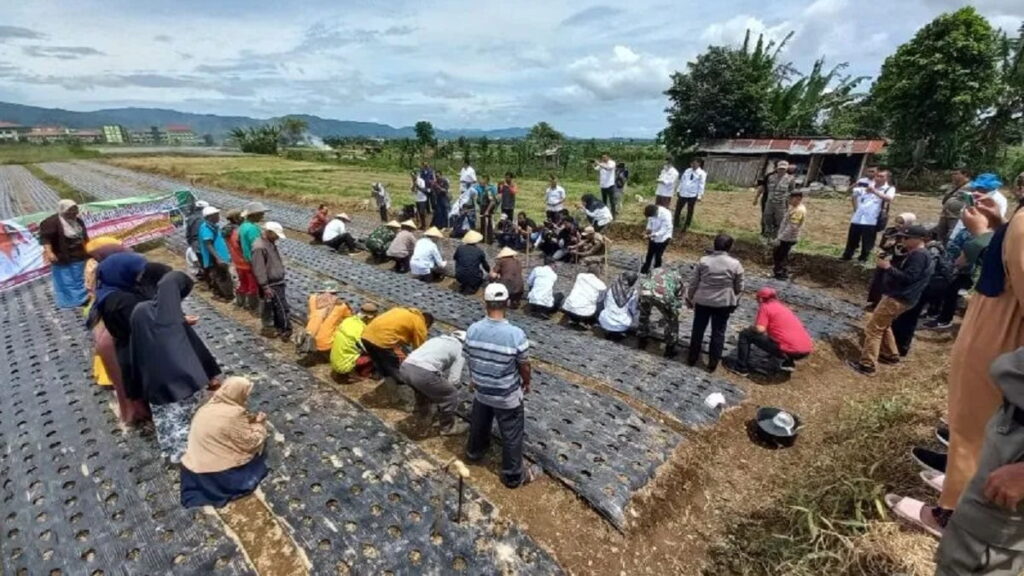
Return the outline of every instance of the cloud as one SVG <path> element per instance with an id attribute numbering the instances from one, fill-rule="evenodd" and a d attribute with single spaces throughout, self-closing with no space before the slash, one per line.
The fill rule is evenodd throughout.
<path id="1" fill-rule="evenodd" d="M 4 25 L 0 25 L 0 43 L 10 39 L 31 39 L 36 40 L 45 38 L 45 35 L 30 29 L 21 27 Z"/>
<path id="2" fill-rule="evenodd" d="M 669 85 L 672 66 L 669 59 L 636 52 L 626 46 L 618 45 L 613 48 L 611 56 L 589 56 L 577 60 L 569 65 L 568 72 L 577 87 L 589 93 L 600 100 L 615 100 L 657 97 Z M 576 96 L 580 93 L 570 88 L 567 94 Z"/>
<path id="3" fill-rule="evenodd" d="M 22 47 L 22 52 L 27 56 L 39 58 L 54 58 L 64 60 L 73 60 L 88 56 L 92 56 L 105 55 L 105 53 L 94 48 L 82 46 L 46 46 L 32 45 Z"/>
<path id="4" fill-rule="evenodd" d="M 197 66 L 194 70 L 199 73 L 210 74 L 219 74 L 231 72 L 261 72 L 272 71 L 278 68 L 276 64 L 268 62 L 256 60 L 240 61 L 222 64 L 205 64 Z"/>
<path id="5" fill-rule="evenodd" d="M 561 21 L 560 26 L 567 27 L 583 26 L 595 22 L 610 22 L 618 15 L 622 14 L 623 10 L 615 7 L 604 5 L 598 5 L 578 11 L 567 17 Z"/>
<path id="6" fill-rule="evenodd" d="M 744 14 L 740 14 L 727 21 L 712 24 L 707 27 L 701 35 L 701 39 L 712 45 L 736 45 L 742 43 L 749 30 L 751 37 L 756 39 L 759 35 L 763 35 L 768 40 L 781 41 L 792 28 L 791 23 L 783 22 L 775 26 L 768 27 L 760 18 Z"/>
<path id="7" fill-rule="evenodd" d="M 173 40 L 171 36 L 164 34 L 159 34 L 153 37 L 154 41 L 166 43 L 170 43 Z"/>

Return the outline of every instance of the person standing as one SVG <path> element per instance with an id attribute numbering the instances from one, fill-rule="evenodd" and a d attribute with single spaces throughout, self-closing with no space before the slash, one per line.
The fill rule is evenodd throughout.
<path id="1" fill-rule="evenodd" d="M 423 237 L 417 240 L 409 262 L 410 276 L 425 282 L 435 282 L 444 279 L 446 263 L 442 257 L 436 242 L 445 236 L 435 227 L 431 227 L 425 232 Z"/>
<path id="2" fill-rule="evenodd" d="M 673 231 L 672 214 L 667 208 L 653 204 L 645 206 L 644 215 L 647 219 L 646 231 L 644 237 L 648 244 L 644 262 L 640 273 L 646 275 L 651 271 L 652 267 L 656 269 L 662 267 L 662 257 L 672 237 Z"/>
<path id="3" fill-rule="evenodd" d="M 252 254 L 252 262 L 253 272 L 263 300 L 262 324 L 266 334 L 270 333 L 284 341 L 288 341 L 292 334 L 289 306 L 286 295 L 285 268 L 276 244 L 279 239 L 286 239 L 282 225 L 276 222 L 266 222 L 261 236 L 253 243 Z"/>
<path id="4" fill-rule="evenodd" d="M 324 229 L 323 234 L 323 244 L 339 252 L 346 253 L 352 253 L 360 251 L 362 248 L 357 240 L 347 230 L 347 224 L 351 222 L 351 218 L 345 213 L 339 213 L 334 216 Z"/>
<path id="5" fill-rule="evenodd" d="M 492 244 L 494 239 L 493 216 L 494 212 L 498 209 L 499 203 L 496 186 L 490 183 L 490 178 L 486 174 L 481 176 L 479 183 L 475 186 L 477 201 L 480 206 L 480 231 L 484 236 L 484 242 L 488 244 Z"/>
<path id="6" fill-rule="evenodd" d="M 789 279 L 788 263 L 791 250 L 799 242 L 800 234 L 806 219 L 806 206 L 803 202 L 804 196 L 801 190 L 793 190 L 790 194 L 786 213 L 776 239 L 777 244 L 773 252 L 773 275 L 778 280 L 785 280 Z"/>
<path id="7" fill-rule="evenodd" d="M 266 207 L 261 202 L 250 202 L 246 204 L 241 215 L 244 221 L 239 228 L 239 242 L 242 250 L 243 256 L 246 260 L 251 262 L 251 252 L 253 243 L 263 235 L 259 225 L 267 211 Z"/>
<path id="8" fill-rule="evenodd" d="M 759 305 L 754 325 L 740 332 L 737 347 L 737 361 L 731 365 L 727 362 L 725 366 L 728 370 L 741 376 L 749 376 L 749 362 L 751 345 L 755 346 L 768 354 L 772 360 L 781 361 L 781 371 L 791 372 L 795 370 L 795 362 L 805 358 L 813 352 L 813 341 L 803 324 L 794 312 L 778 299 L 775 289 L 768 287 L 763 287 L 755 294 Z"/>
<path id="9" fill-rule="evenodd" d="M 664 268 L 657 268 L 650 276 L 639 279 L 638 295 L 639 319 L 637 332 L 638 340 L 638 349 L 646 349 L 651 331 L 651 311 L 657 307 L 663 318 L 664 324 L 664 357 L 673 358 L 677 356 L 676 346 L 678 341 L 679 313 L 683 295 L 684 285 L 678 272 Z"/>
<path id="10" fill-rule="evenodd" d="M 666 156 L 665 161 L 657 180 L 655 202 L 658 206 L 669 207 L 676 192 L 679 182 L 679 171 L 674 167 L 672 157 Z"/>
<path id="11" fill-rule="evenodd" d="M 615 187 L 616 163 L 606 153 L 601 156 L 600 160 L 594 163 L 594 170 L 598 172 L 599 187 L 600 189 L 603 203 L 611 209 L 614 217 L 617 213 L 614 203 Z"/>
<path id="12" fill-rule="evenodd" d="M 203 220 L 199 227 L 198 236 L 200 261 L 205 272 L 205 276 L 209 286 L 215 297 L 230 303 L 233 299 L 233 285 L 230 270 L 231 256 L 226 242 L 219 227 L 220 211 L 216 207 L 209 206 L 203 209 Z"/>
<path id="13" fill-rule="evenodd" d="M 198 231 L 203 219 L 202 210 L 209 206 L 208 202 L 200 200 L 195 200 L 193 195 L 193 201 L 185 218 L 185 235 L 188 248 L 185 254 L 186 263 L 193 268 L 196 279 L 203 279 L 204 272 L 198 260 L 199 256 L 199 250 Z"/>
<path id="14" fill-rule="evenodd" d="M 687 360 L 688 365 L 695 366 L 699 360 L 705 331 L 710 320 L 712 331 L 710 341 L 707 368 L 708 372 L 715 372 L 723 354 L 726 330 L 729 318 L 738 305 L 739 297 L 743 289 L 744 270 L 740 262 L 729 254 L 734 242 L 732 237 L 725 234 L 719 234 L 714 239 L 713 252 L 701 258 L 695 270 L 695 276 L 689 287 L 686 300 L 688 306 L 694 309 L 694 316 Z"/>
<path id="15" fill-rule="evenodd" d="M 329 210 L 326 204 L 320 204 L 316 212 L 310 221 L 307 228 L 307 232 L 311 237 L 311 244 L 319 244 L 322 240 L 323 231 L 330 219 L 329 214 Z"/>
<path id="16" fill-rule="evenodd" d="M 415 171 L 411 173 L 411 192 L 413 196 L 416 207 L 416 213 L 420 229 L 425 229 L 427 226 L 427 216 L 429 209 L 429 199 L 427 185 L 423 177 Z"/>
<path id="17" fill-rule="evenodd" d="M 929 283 L 934 269 L 934 261 L 924 246 L 931 233 L 924 226 L 914 225 L 897 234 L 903 239 L 904 255 L 903 260 L 894 266 L 887 258 L 878 258 L 877 267 L 884 270 L 882 297 L 871 316 L 866 326 L 860 361 L 849 361 L 849 365 L 858 372 L 865 375 L 874 375 L 877 363 L 899 364 L 899 352 L 891 327 L 892 323 L 899 315 L 915 306 Z"/>
<path id="18" fill-rule="evenodd" d="M 564 188 L 560 185 L 556 176 L 552 173 L 549 177 L 549 186 L 545 194 L 547 220 L 556 224 L 560 221 L 560 212 L 565 208 L 566 192 Z"/>
<path id="19" fill-rule="evenodd" d="M 679 227 L 684 205 L 686 209 L 686 217 L 681 230 L 685 234 L 691 224 L 696 203 L 701 201 L 705 191 L 707 175 L 703 168 L 703 160 L 699 158 L 693 158 L 690 166 L 683 174 L 679 182 L 678 195 L 676 202 L 674 217 L 674 226 Z"/>
<path id="20" fill-rule="evenodd" d="M 476 172 L 471 163 L 468 157 L 463 160 L 463 166 L 460 171 L 459 176 L 460 196 L 464 195 L 474 187 L 477 182 L 477 177 Z"/>
<path id="21" fill-rule="evenodd" d="M 950 239 L 953 230 L 960 218 L 962 212 L 965 207 L 964 194 L 971 192 L 968 186 L 972 178 L 972 173 L 969 169 L 961 167 L 952 171 L 951 176 L 951 188 L 942 198 L 941 202 L 942 210 L 937 224 L 934 231 L 937 238 L 944 243 Z"/>
<path id="22" fill-rule="evenodd" d="M 461 382 L 465 361 L 463 355 L 463 345 L 466 339 L 466 332 L 457 329 L 451 333 L 431 338 L 410 353 L 402 363 L 399 372 L 402 382 L 410 386 L 415 392 L 417 414 L 429 414 L 430 404 L 436 404 L 441 436 L 452 436 L 465 433 L 470 427 L 462 422 L 457 422 L 455 412 L 459 401 L 458 387 Z"/>
<path id="23" fill-rule="evenodd" d="M 973 287 L 978 263 L 995 233 L 987 217 L 977 210 L 964 210 L 961 217 L 965 225 L 966 233 L 971 237 L 963 243 L 960 251 L 953 263 L 953 277 L 940 298 L 940 307 L 938 317 L 925 323 L 924 328 L 931 330 L 947 330 L 953 327 L 953 319 L 957 309 L 960 290 L 967 290 Z"/>
<path id="24" fill-rule="evenodd" d="M 418 175 L 422 180 L 424 185 L 423 189 L 427 198 L 427 202 L 425 214 L 431 214 L 434 207 L 434 200 L 432 193 L 434 185 L 435 175 L 434 171 L 425 161 L 421 163 L 421 168 Z"/>
<path id="25" fill-rule="evenodd" d="M 788 173 L 789 163 L 781 159 L 776 165 L 776 172 L 767 176 L 764 187 L 765 201 L 762 219 L 762 236 L 772 241 L 776 238 L 786 212 L 789 195 L 796 187 L 794 176 Z M 754 202 L 755 206 L 761 193 L 760 187 Z"/>
<path id="26" fill-rule="evenodd" d="M 380 217 L 382 223 L 386 223 L 389 218 L 389 211 L 391 207 L 391 201 L 389 193 L 383 183 L 379 182 L 374 182 L 371 189 L 373 199 L 378 209 Z"/>
<path id="27" fill-rule="evenodd" d="M 417 242 L 414 232 L 416 225 L 411 219 L 400 223 L 400 229 L 389 245 L 386 251 L 386 256 L 394 261 L 394 266 L 393 270 L 398 273 L 410 272 L 410 261 L 415 249 Z"/>
<path id="28" fill-rule="evenodd" d="M 506 317 L 509 297 L 508 289 L 503 284 L 493 283 L 485 289 L 486 318 L 472 324 L 467 331 L 465 346 L 471 383 L 474 393 L 466 452 L 467 460 L 478 463 L 485 456 L 491 441 L 493 420 L 497 420 L 502 442 L 502 483 L 509 488 L 515 488 L 528 484 L 537 478 L 541 472 L 534 466 L 525 467 L 522 455 L 525 423 L 523 396 L 530 391 L 531 375 L 528 340 L 523 330 L 509 322 Z"/>
<path id="29" fill-rule="evenodd" d="M 884 224 L 884 219 L 888 212 L 888 204 L 892 202 L 895 196 L 895 188 L 888 183 L 888 171 L 878 170 L 871 181 L 862 181 L 852 192 L 851 201 L 854 212 L 852 216 L 842 260 L 847 261 L 851 260 L 859 244 L 860 248 L 859 261 L 863 263 L 867 261 L 875 245 L 880 224 Z"/>
<path id="30" fill-rule="evenodd" d="M 506 216 L 508 220 L 514 220 L 515 216 L 516 196 L 518 191 L 517 186 L 514 180 L 514 174 L 511 172 L 506 172 L 504 180 L 498 187 L 498 193 L 500 200 L 501 212 Z"/>
<path id="31" fill-rule="evenodd" d="M 378 316 L 368 323 L 362 334 L 361 340 L 363 348 L 370 357 L 377 372 L 382 377 L 390 377 L 397 383 L 401 383 L 400 366 L 408 352 L 419 347 L 427 340 L 429 330 L 433 323 L 433 316 L 418 309 L 400 307 L 391 309 Z"/>
<path id="32" fill-rule="evenodd" d="M 432 193 L 434 204 L 433 226 L 442 230 L 450 227 L 449 217 L 450 205 L 450 182 L 444 175 L 440 169 L 435 172 L 435 177 L 432 189 Z"/>
<path id="33" fill-rule="evenodd" d="M 475 294 L 480 287 L 491 270 L 485 254 L 478 244 L 484 237 L 477 232 L 471 229 L 463 239 L 463 243 L 456 248 L 453 258 L 455 269 L 455 278 L 459 285 L 460 292 L 465 295 Z"/>
<path id="34" fill-rule="evenodd" d="M 75 201 L 68 199 L 59 200 L 57 213 L 46 218 L 39 224 L 39 236 L 43 249 L 44 260 L 50 265 L 52 281 L 57 308 L 73 308 L 83 306 L 88 302 L 88 292 L 85 285 L 85 266 L 88 259 L 84 246 L 89 240 L 87 229 L 84 222 L 79 216 L 79 207 Z"/>
<path id="35" fill-rule="evenodd" d="M 258 310 L 259 302 L 258 287 L 255 280 L 249 260 L 245 257 L 241 245 L 240 230 L 244 223 L 242 213 L 237 210 L 232 210 L 227 213 L 228 225 L 221 231 L 226 238 L 230 256 L 238 279 L 238 283 L 235 293 L 235 305 L 244 308 L 254 313 Z"/>
<path id="36" fill-rule="evenodd" d="M 627 165 L 623 162 L 618 162 L 616 166 L 615 188 L 614 199 L 612 206 L 616 214 L 621 210 L 624 194 L 629 182 L 630 173 Z"/>

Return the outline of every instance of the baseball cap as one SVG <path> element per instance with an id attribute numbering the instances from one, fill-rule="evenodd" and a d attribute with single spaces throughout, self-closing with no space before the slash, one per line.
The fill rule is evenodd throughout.
<path id="1" fill-rule="evenodd" d="M 975 190 L 991 191 L 996 190 L 1001 187 L 1003 183 L 998 176 L 992 173 L 983 173 L 974 178 L 967 186 L 969 188 Z"/>
<path id="2" fill-rule="evenodd" d="M 287 237 L 284 232 L 283 226 L 280 223 L 271 221 L 264 224 L 262 229 L 269 231 L 274 232 L 279 238 L 286 239 Z"/>
<path id="3" fill-rule="evenodd" d="M 485 290 L 484 297 L 485 302 L 504 302 L 508 300 L 509 294 L 507 287 L 503 284 L 499 283 L 492 283 L 487 286 Z"/>
<path id="4" fill-rule="evenodd" d="M 216 214 L 220 214 L 220 210 L 218 208 L 211 206 L 207 206 L 202 209 L 202 216 L 205 217 Z"/>
<path id="5" fill-rule="evenodd" d="M 784 169 L 782 168 L 788 169 L 789 165 L 788 161 L 784 160 L 780 160 L 776 165 L 776 169 Z"/>
<path id="6" fill-rule="evenodd" d="M 913 238 L 928 238 L 932 235 L 929 229 L 920 225 L 913 225 L 895 234 L 896 237 Z"/>

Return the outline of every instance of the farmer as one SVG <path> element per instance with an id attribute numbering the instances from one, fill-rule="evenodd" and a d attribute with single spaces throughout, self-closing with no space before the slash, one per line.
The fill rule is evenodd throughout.
<path id="1" fill-rule="evenodd" d="M 496 256 L 494 265 L 489 276 L 492 281 L 496 281 L 506 286 L 509 292 L 509 307 L 516 310 L 520 305 L 524 292 L 524 284 L 522 266 L 517 257 L 517 251 L 507 247 L 501 250 Z"/>
<path id="2" fill-rule="evenodd" d="M 444 237 L 437 227 L 431 227 L 425 232 L 423 237 L 417 240 L 409 263 L 410 273 L 413 277 L 425 282 L 437 282 L 444 278 L 446 263 L 442 257 L 436 242 Z"/>
<path id="3" fill-rule="evenodd" d="M 235 302 L 236 306 L 242 307 L 255 314 L 259 306 L 258 287 L 249 261 L 244 255 L 241 245 L 240 228 L 243 223 L 242 213 L 237 210 L 232 210 L 227 213 L 228 224 L 222 231 L 226 238 L 231 259 L 235 267 L 236 274 L 238 278 L 238 285 L 235 291 Z"/>
<path id="4" fill-rule="evenodd" d="M 278 240 L 286 238 L 282 225 L 276 222 L 268 222 L 264 225 L 262 235 L 252 244 L 252 259 L 253 273 L 264 301 L 262 319 L 265 334 L 275 336 L 287 342 L 292 334 L 289 307 L 286 294 L 285 267 L 277 247 Z"/>
<path id="5" fill-rule="evenodd" d="M 330 362 L 333 373 L 339 376 L 346 377 L 358 368 L 360 357 L 365 356 L 369 360 L 361 341 L 366 325 L 374 319 L 378 312 L 378 306 L 371 302 L 364 302 L 361 306 L 359 312 L 342 320 L 333 334 L 330 353 Z"/>
<path id="6" fill-rule="evenodd" d="M 200 262 L 205 272 L 205 276 L 212 293 L 219 299 L 229 302 L 233 300 L 233 285 L 230 270 L 231 256 L 226 242 L 221 232 L 219 224 L 220 218 L 220 210 L 211 206 L 203 208 L 203 220 L 199 226 L 198 235 Z"/>
<path id="7" fill-rule="evenodd" d="M 339 252 L 359 252 L 362 248 L 359 243 L 347 229 L 347 224 L 351 222 L 351 218 L 345 213 L 339 213 L 327 224 L 323 232 L 322 239 L 323 244 Z"/>
<path id="8" fill-rule="evenodd" d="M 465 236 L 462 243 L 455 251 L 453 258 L 455 269 L 455 277 L 462 294 L 468 295 L 475 294 L 482 284 L 490 271 L 490 267 L 487 261 L 486 255 L 478 245 L 484 236 L 472 229 Z"/>
<path id="9" fill-rule="evenodd" d="M 795 369 L 795 361 L 808 357 L 814 349 L 811 337 L 796 314 L 778 299 L 776 291 L 770 287 L 764 287 L 757 291 L 756 297 L 759 305 L 754 325 L 740 332 L 737 347 L 737 361 L 733 364 L 726 364 L 727 370 L 746 377 L 749 373 L 749 362 L 751 345 L 755 346 L 768 354 L 773 360 L 781 361 L 781 370 L 791 372 Z"/>
<path id="10" fill-rule="evenodd" d="M 428 332 L 433 322 L 433 316 L 418 309 L 401 307 L 388 310 L 368 323 L 361 336 L 361 342 L 364 349 L 370 357 L 378 374 L 382 377 L 390 377 L 396 382 L 402 382 L 399 372 L 401 363 L 408 353 L 422 345 L 428 339 Z"/>
<path id="11" fill-rule="evenodd" d="M 322 242 L 322 236 L 325 228 L 330 219 L 329 214 L 329 210 L 326 204 L 320 204 L 316 212 L 311 219 L 307 228 L 307 232 L 312 238 L 311 243 L 316 244 Z"/>
<path id="12" fill-rule="evenodd" d="M 428 415 L 431 404 L 436 404 L 441 437 L 462 434 L 470 428 L 465 422 L 456 422 L 455 411 L 459 400 L 458 387 L 461 381 L 465 362 L 463 356 L 463 345 L 466 339 L 466 332 L 457 330 L 449 334 L 441 335 L 430 339 L 410 353 L 402 363 L 399 371 L 402 381 L 415 391 L 417 414 Z"/>
<path id="13" fill-rule="evenodd" d="M 416 228 L 416 224 L 411 220 L 406 220 L 400 224 L 400 229 L 388 247 L 386 252 L 386 256 L 395 262 L 393 270 L 399 273 L 409 272 L 410 268 L 410 260 L 415 249 L 417 241 L 413 232 Z"/>

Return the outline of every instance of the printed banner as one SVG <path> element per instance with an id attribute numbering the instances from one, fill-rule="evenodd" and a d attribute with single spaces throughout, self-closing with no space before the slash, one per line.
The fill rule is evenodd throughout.
<path id="1" fill-rule="evenodd" d="M 127 246 L 133 246 L 168 236 L 184 223 L 184 209 L 195 201 L 191 191 L 183 190 L 173 194 L 154 196 L 136 197 L 107 201 L 79 204 L 80 216 L 85 223 L 90 238 L 105 236 L 116 237 Z M 53 213 L 37 213 L 13 219 L 0 221 L 0 291 L 7 290 L 49 273 L 49 264 L 43 259 L 43 249 L 37 236 L 40 223 Z"/>

